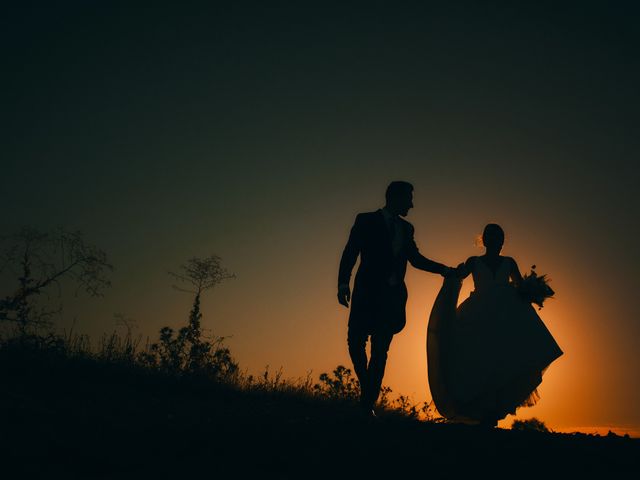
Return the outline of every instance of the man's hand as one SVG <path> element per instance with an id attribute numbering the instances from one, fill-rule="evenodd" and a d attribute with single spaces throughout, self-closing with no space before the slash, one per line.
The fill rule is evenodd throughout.
<path id="1" fill-rule="evenodd" d="M 338 298 L 338 302 L 342 305 L 348 308 L 351 295 L 350 289 L 348 285 L 340 285 L 338 288 L 338 292 L 337 296 Z"/>

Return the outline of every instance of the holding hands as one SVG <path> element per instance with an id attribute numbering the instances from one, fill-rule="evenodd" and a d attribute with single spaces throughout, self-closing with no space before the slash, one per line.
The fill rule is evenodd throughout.
<path id="1" fill-rule="evenodd" d="M 458 277 L 458 273 L 456 268 L 445 266 L 444 270 L 443 270 L 442 275 L 445 279 L 446 278 Z"/>
<path id="2" fill-rule="evenodd" d="M 443 278 L 454 278 L 460 280 L 464 279 L 469 273 L 469 270 L 465 263 L 461 263 L 455 267 L 446 267 L 442 273 Z"/>

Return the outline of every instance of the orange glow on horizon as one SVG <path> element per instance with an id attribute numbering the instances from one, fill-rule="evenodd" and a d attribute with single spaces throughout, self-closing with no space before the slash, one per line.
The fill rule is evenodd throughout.
<path id="1" fill-rule="evenodd" d="M 611 430 L 617 433 L 638 436 L 640 425 L 631 425 L 618 422 L 602 406 L 611 405 L 616 385 L 614 376 L 617 353 L 603 323 L 598 321 L 598 309 L 588 300 L 588 293 L 581 291 L 580 283 L 575 281 L 576 272 L 562 269 L 563 261 L 546 255 L 529 254 L 527 245 L 517 245 L 513 241 L 510 245 L 518 254 L 506 250 L 503 255 L 514 256 L 523 274 L 529 271 L 530 264 L 521 259 L 536 259 L 539 274 L 548 274 L 556 294 L 538 313 L 564 352 L 563 356 L 553 362 L 543 376 L 543 382 L 538 388 L 541 398 L 535 406 L 518 409 L 515 416 L 510 415 L 498 423 L 500 427 L 509 428 L 514 419 L 538 418 L 554 431 L 578 431 L 576 425 L 588 425 L 583 419 L 593 419 L 589 432 L 604 434 Z M 424 346 L 428 314 L 442 282 L 439 278 L 408 268 L 407 281 L 410 296 L 407 311 L 409 320 L 407 329 L 399 335 L 390 353 L 391 364 L 385 381 L 397 392 L 411 392 L 418 401 L 430 401 L 430 395 L 426 381 L 426 355 Z M 468 297 L 474 285 L 470 275 L 465 280 L 460 294 L 459 303 Z M 446 250 L 436 258 L 449 259 L 459 257 L 458 262 L 467 259 Z M 422 391 L 416 389 L 416 378 L 425 379 Z M 469 255 L 481 255 L 482 249 L 474 246 L 475 252 L 469 249 Z"/>
<path id="2" fill-rule="evenodd" d="M 262 236 L 260 249 L 247 242 L 230 242 L 217 249 L 229 269 L 238 277 L 222 284 L 202 298 L 203 329 L 222 337 L 243 371 L 259 376 L 268 364 L 272 372 L 282 368 L 285 378 L 305 378 L 310 371 L 313 382 L 318 380 L 319 373 L 330 372 L 339 364 L 352 368 L 346 342 L 348 310 L 337 304 L 335 289 L 339 257 L 353 219 L 352 211 L 367 210 L 350 206 L 348 212 L 337 218 L 326 208 L 311 213 L 303 228 L 297 225 L 295 235 L 285 235 L 289 230 L 272 225 L 273 236 Z M 556 294 L 554 299 L 547 300 L 539 315 L 565 353 L 548 368 L 538 389 L 541 398 L 535 407 L 519 409 L 516 416 L 509 416 L 498 424 L 508 429 L 514 419 L 538 418 L 555 431 L 573 431 L 584 425 L 632 435 L 640 429 L 637 380 L 630 375 L 637 364 L 629 305 L 619 301 L 617 285 L 602 277 L 607 265 L 584 262 L 585 250 L 568 239 L 532 228 L 530 217 L 524 218 L 519 223 L 502 221 L 500 217 L 493 217 L 506 231 L 506 242 L 503 254 L 515 258 L 523 275 L 533 263 L 540 274 L 548 274 Z M 403 394 L 416 403 L 431 400 L 427 377 L 426 338 L 428 315 L 443 281 L 440 276 L 420 271 L 408 266 L 406 280 L 409 294 L 406 327 L 392 342 L 383 384 L 392 388 L 394 395 Z M 183 293 L 171 291 L 163 274 L 153 270 L 155 263 L 147 268 L 149 276 L 136 280 L 145 284 L 144 295 L 137 297 L 142 290 L 127 289 L 111 307 L 92 302 L 104 315 L 95 317 L 92 330 L 84 330 L 97 339 L 113 322 L 110 313 L 130 304 L 125 313 L 139 322 L 143 334 L 153 340 L 163 325 L 177 327 L 187 319 L 192 299 Z M 477 221 L 478 212 L 442 212 L 417 204 L 415 213 L 407 219 L 415 226 L 417 243 L 424 256 L 449 265 L 456 265 L 472 255 L 482 255 L 482 248 L 474 245 L 475 236 L 483 225 Z M 474 287 L 469 276 L 464 282 L 459 300 L 463 301 Z M 172 257 L 164 260 L 168 266 L 181 264 L 183 256 L 173 252 Z M 115 285 L 131 280 L 123 269 L 116 272 Z M 208 243 L 203 242 L 202 252 L 210 251 Z M 282 252 L 288 252 L 286 262 L 282 260 Z M 69 308 L 68 319 L 74 318 Z"/>

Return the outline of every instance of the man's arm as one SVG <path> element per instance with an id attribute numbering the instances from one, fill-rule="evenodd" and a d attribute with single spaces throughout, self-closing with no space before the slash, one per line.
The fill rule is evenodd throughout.
<path id="1" fill-rule="evenodd" d="M 349 286 L 352 270 L 356 262 L 358 256 L 361 250 L 361 214 L 357 214 L 346 245 L 343 251 L 339 267 L 338 282 L 338 299 L 339 303 L 347 307 L 349 306 L 350 296 L 350 291 Z"/>
<path id="2" fill-rule="evenodd" d="M 434 273 L 437 273 L 443 276 L 451 274 L 454 270 L 443 264 L 436 262 L 425 257 L 420 253 L 414 239 L 414 230 L 413 226 L 409 224 L 408 260 L 413 267 L 422 270 Z"/>

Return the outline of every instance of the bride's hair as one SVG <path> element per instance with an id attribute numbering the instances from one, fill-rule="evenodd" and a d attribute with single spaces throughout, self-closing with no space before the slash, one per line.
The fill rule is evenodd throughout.
<path id="1" fill-rule="evenodd" d="M 504 245 L 505 234 L 503 229 L 499 225 L 494 223 L 490 223 L 485 226 L 482 236 L 482 245 L 486 247 L 492 244 L 497 244 L 500 246 Z"/>

